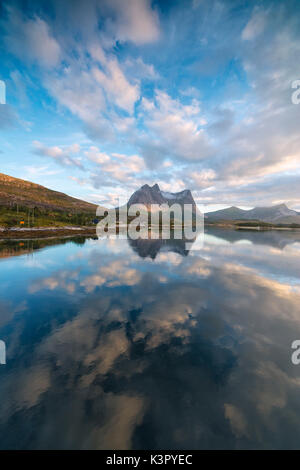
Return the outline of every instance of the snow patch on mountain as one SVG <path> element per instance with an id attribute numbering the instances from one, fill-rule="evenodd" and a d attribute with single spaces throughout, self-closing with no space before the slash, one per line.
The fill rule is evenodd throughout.
<path id="1" fill-rule="evenodd" d="M 163 191 L 161 191 L 161 193 L 164 198 L 174 200 L 181 199 L 187 195 L 188 191 L 186 190 L 184 190 L 184 191 L 176 193 L 172 193 Z"/>

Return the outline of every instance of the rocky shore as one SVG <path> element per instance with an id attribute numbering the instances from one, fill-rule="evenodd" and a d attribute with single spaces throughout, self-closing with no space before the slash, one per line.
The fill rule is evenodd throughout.
<path id="1" fill-rule="evenodd" d="M 0 239 L 28 239 L 37 238 L 58 236 L 79 235 L 96 235 L 96 227 L 86 226 L 82 226 L 78 227 L 74 226 L 62 226 L 60 227 L 46 227 L 24 228 L 15 227 L 9 228 L 0 227 Z"/>

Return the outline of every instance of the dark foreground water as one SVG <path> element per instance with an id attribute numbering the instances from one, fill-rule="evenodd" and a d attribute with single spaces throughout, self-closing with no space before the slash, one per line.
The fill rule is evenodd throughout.
<path id="1" fill-rule="evenodd" d="M 215 230 L 206 234 L 203 250 L 187 252 L 181 243 L 131 242 L 124 240 L 96 240 L 80 238 L 36 241 L 0 242 L 0 338 L 6 344 L 6 364 L 0 365 L 0 449 L 173 449 L 300 448 L 300 367 L 291 363 L 291 343 L 300 337 L 300 234 L 289 232 L 236 232 Z"/>

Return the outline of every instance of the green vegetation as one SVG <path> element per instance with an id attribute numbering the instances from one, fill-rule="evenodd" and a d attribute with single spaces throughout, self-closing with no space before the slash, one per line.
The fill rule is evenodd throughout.
<path id="1" fill-rule="evenodd" d="M 4 227 L 8 228 L 15 227 L 31 228 L 36 227 L 60 227 L 68 225 L 73 226 L 93 226 L 93 220 L 95 219 L 97 206 L 93 204 L 71 197 L 63 193 L 51 190 L 42 186 L 23 180 L 5 175 L 0 173 L 0 227 Z"/>
<path id="2" fill-rule="evenodd" d="M 261 221 L 257 221 L 259 220 L 255 221 L 250 221 L 236 222 L 235 224 L 236 226 L 253 227 L 263 227 L 267 228 L 270 227 L 270 228 L 274 227 L 274 224 Z"/>
<path id="3" fill-rule="evenodd" d="M 294 229 L 300 228 L 300 224 L 293 223 L 291 224 L 277 224 L 269 223 L 256 220 L 258 221 L 239 221 L 234 224 L 238 227 L 252 227 L 271 228 L 296 228 Z"/>
<path id="4" fill-rule="evenodd" d="M 15 227 L 27 228 L 38 227 L 58 226 L 57 227 L 68 225 L 77 226 L 92 226 L 95 218 L 95 212 L 78 212 L 74 213 L 66 211 L 50 210 L 45 208 L 20 206 L 17 204 L 9 208 L 4 206 L 0 207 L 0 226 L 8 228 Z"/>

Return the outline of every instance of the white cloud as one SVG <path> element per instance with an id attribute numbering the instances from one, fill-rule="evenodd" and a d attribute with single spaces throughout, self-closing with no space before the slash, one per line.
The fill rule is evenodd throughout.
<path id="1" fill-rule="evenodd" d="M 51 76 L 46 79 L 46 85 L 51 95 L 55 97 L 57 101 L 69 109 L 74 114 L 87 123 L 92 122 L 100 118 L 100 113 L 105 110 L 105 101 L 101 87 L 96 82 L 93 76 L 87 69 L 87 64 L 78 62 L 79 63 L 74 62 L 63 69 L 61 73 Z"/>
<path id="2" fill-rule="evenodd" d="M 19 93 L 19 103 L 26 107 L 37 89 L 43 85 L 58 105 L 57 123 L 70 118 L 65 109 L 79 119 L 89 139 L 82 155 L 93 169 L 92 182 L 107 188 L 109 184 L 122 184 L 135 189 L 141 182 L 158 181 L 172 189 L 172 184 L 179 188 L 203 189 L 205 197 L 221 199 L 222 195 L 235 204 L 247 198 L 254 200 L 280 200 L 279 188 L 272 185 L 281 176 L 285 182 L 297 174 L 300 164 L 299 107 L 291 105 L 291 82 L 298 77 L 298 60 L 300 52 L 299 20 L 284 3 L 280 9 L 253 8 L 246 25 L 244 14 L 248 8 L 237 14 L 224 2 L 197 2 L 197 10 L 187 11 L 179 5 L 170 10 L 170 15 L 163 16 L 161 43 L 139 47 L 159 39 L 159 22 L 157 12 L 149 0 L 127 0 L 125 9 L 123 0 L 91 0 L 86 3 L 79 2 L 63 7 L 58 0 L 51 3 L 54 13 L 51 17 L 43 9 L 29 8 L 27 17 L 16 8 L 6 7 L 8 15 L 5 19 L 6 44 L 9 50 L 29 64 L 28 70 L 11 72 L 9 84 L 13 86 L 14 99 Z M 49 147 L 37 141 L 33 151 L 65 166 L 83 168 L 83 162 L 76 157 L 76 147 Z M 3 104 L 0 108 L 0 127 L 9 127 L 15 123 L 22 124 L 11 106 Z M 286 198 L 299 205 L 294 183 L 285 188 Z M 45 92 L 42 98 L 48 109 L 53 106 Z M 204 70 L 206 78 L 199 77 L 199 63 Z M 119 158 L 116 152 L 125 152 L 130 155 Z M 96 147 L 95 141 L 101 141 L 101 148 Z M 23 125 L 28 127 L 24 113 Z M 244 41 L 235 41 L 239 35 Z M 28 86 L 22 86 L 24 77 Z"/>
<path id="3" fill-rule="evenodd" d="M 152 164 L 156 151 L 156 159 L 158 159 L 160 154 L 161 160 L 169 156 L 173 157 L 179 160 L 194 162 L 207 158 L 211 155 L 212 151 L 211 145 L 207 134 L 204 128 L 206 121 L 197 100 L 193 100 L 189 105 L 182 104 L 179 100 L 172 99 L 166 92 L 160 91 L 156 91 L 155 99 L 151 101 L 143 99 L 141 108 L 144 113 L 144 123 L 150 132 L 150 137 L 143 146 L 143 154 Z"/>
<path id="4" fill-rule="evenodd" d="M 50 167 L 46 165 L 42 166 L 28 166 L 28 165 L 24 167 L 24 169 L 28 176 L 28 179 L 30 179 L 42 176 L 48 176 L 55 175 L 61 173 L 61 171 L 59 170 L 52 170 L 48 168 Z"/>
<path id="5" fill-rule="evenodd" d="M 132 75 L 137 78 L 142 78 L 150 80 L 156 80 L 160 78 L 160 77 L 155 68 L 153 64 L 149 64 L 145 63 L 141 57 L 136 58 L 138 59 L 129 58 L 128 57 L 124 63 L 124 65 L 125 69 Z"/>
<path id="6" fill-rule="evenodd" d="M 121 68 L 118 59 L 111 54 L 104 53 L 103 49 L 98 45 L 92 44 L 85 52 L 80 54 L 77 58 L 67 57 L 65 61 L 67 65 L 62 69 L 53 74 L 49 75 L 45 78 L 45 83 L 48 90 L 58 103 L 66 108 L 83 121 L 87 133 L 92 139 L 113 140 L 116 133 L 125 132 L 134 124 L 134 119 L 130 116 L 120 116 L 120 112 L 133 113 L 135 104 L 140 95 L 140 88 L 139 83 L 130 83 Z"/>
<path id="7" fill-rule="evenodd" d="M 266 17 L 264 12 L 255 8 L 251 17 L 251 18 L 245 27 L 242 32 L 242 39 L 245 40 L 251 40 L 255 38 L 260 35 L 263 31 L 265 26 Z"/>
<path id="8" fill-rule="evenodd" d="M 80 148 L 78 144 L 74 144 L 66 148 L 62 148 L 57 146 L 47 147 L 42 143 L 38 141 L 33 141 L 34 151 L 37 155 L 49 157 L 58 163 L 64 166 L 74 166 L 81 169 L 85 169 L 79 159 L 72 156 L 70 156 L 79 152 Z"/>
<path id="9" fill-rule="evenodd" d="M 117 182 L 130 182 L 130 178 L 131 179 L 139 175 L 139 173 L 145 169 L 144 159 L 137 155 L 133 155 L 129 156 L 125 155 L 114 154 L 116 160 L 108 162 L 102 165 L 102 171 L 107 173 L 110 177 L 114 178 Z"/>
<path id="10" fill-rule="evenodd" d="M 108 0 L 107 3 L 114 12 L 116 16 L 112 27 L 117 39 L 123 41 L 131 41 L 139 45 L 155 41 L 159 38 L 159 21 L 157 12 L 152 9 L 150 0 L 126 0 L 126 7 L 124 7 L 124 0 Z"/>
<path id="11" fill-rule="evenodd" d="M 216 172 L 212 169 L 201 169 L 203 170 L 190 172 L 189 175 L 191 179 L 194 183 L 194 185 L 200 189 L 203 189 L 211 186 L 213 182 L 217 177 L 217 176 Z"/>
<path id="12" fill-rule="evenodd" d="M 110 161 L 110 156 L 103 152 L 100 152 L 98 148 L 94 146 L 91 146 L 88 150 L 84 152 L 85 156 L 90 160 L 95 163 L 100 164 L 106 163 L 106 162 Z"/>
<path id="13" fill-rule="evenodd" d="M 55 38 L 51 34 L 48 24 L 36 15 L 33 19 L 24 19 L 18 11 L 12 8 L 8 8 L 8 18 L 6 34 L 6 44 L 9 50 L 22 60 L 26 59 L 32 62 L 36 62 L 45 67 L 52 67 L 58 64 L 61 54 L 61 50 L 59 45 Z"/>
<path id="14" fill-rule="evenodd" d="M 116 58 L 109 58 L 105 63 L 106 73 L 100 69 L 95 67 L 92 72 L 96 80 L 102 87 L 105 91 L 108 98 L 114 102 L 114 104 L 131 114 L 133 113 L 135 103 L 138 99 L 140 93 L 138 84 L 133 85 L 129 83 L 121 69 Z"/>

